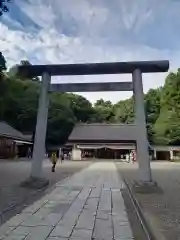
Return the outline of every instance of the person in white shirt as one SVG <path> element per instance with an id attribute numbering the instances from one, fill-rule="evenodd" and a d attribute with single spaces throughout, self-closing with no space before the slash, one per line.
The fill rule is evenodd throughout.
<path id="1" fill-rule="evenodd" d="M 126 154 L 126 162 L 129 163 L 130 158 L 129 154 Z"/>

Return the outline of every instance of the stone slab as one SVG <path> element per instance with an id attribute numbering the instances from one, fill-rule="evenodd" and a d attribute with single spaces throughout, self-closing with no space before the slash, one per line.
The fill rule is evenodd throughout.
<path id="1" fill-rule="evenodd" d="M 114 238 L 117 239 L 133 239 L 133 236 L 132 231 L 130 227 L 131 226 L 121 226 L 115 227 L 114 225 Z"/>
<path id="2" fill-rule="evenodd" d="M 30 206 L 24 209 L 23 212 L 24 213 L 31 213 L 32 214 L 39 210 L 47 201 L 48 203 L 48 200 L 46 199 L 42 199 L 36 202 Z"/>
<path id="3" fill-rule="evenodd" d="M 94 226 L 95 218 L 95 214 L 93 214 L 87 210 L 83 210 L 83 211 L 80 216 L 77 222 L 76 227 L 77 228 L 83 229 L 87 229 L 92 230 Z"/>
<path id="4" fill-rule="evenodd" d="M 26 238 L 26 240 L 45 240 L 48 236 L 52 230 L 52 228 L 47 226 L 38 226 L 34 228 L 33 228 L 31 232 Z"/>
<path id="5" fill-rule="evenodd" d="M 42 225 L 51 226 L 56 226 L 61 219 L 63 215 L 61 214 L 51 213 L 45 217 L 42 221 Z"/>
<path id="6" fill-rule="evenodd" d="M 4 224 L 4 225 L 0 227 L 0 240 L 4 239 L 4 238 L 12 232 L 15 228 L 16 227 L 10 227 Z"/>
<path id="7" fill-rule="evenodd" d="M 24 236 L 18 236 L 12 235 L 7 237 L 6 237 L 2 240 L 24 240 L 27 238 Z"/>
<path id="8" fill-rule="evenodd" d="M 24 221 L 31 216 L 32 216 L 32 214 L 26 213 L 21 213 L 23 214 L 18 214 L 10 219 L 10 220 L 5 223 L 5 225 L 9 226 L 10 227 L 16 227 L 18 226 Z"/>
<path id="9" fill-rule="evenodd" d="M 92 238 L 92 230 L 84 229 L 74 229 L 74 230 L 71 236 L 71 239 L 76 239 L 91 240 Z"/>
<path id="10" fill-rule="evenodd" d="M 108 211 L 102 211 L 101 210 L 97 211 L 97 213 L 96 218 L 99 219 L 106 220 L 110 219 L 110 213 L 106 212 Z"/>
<path id="11" fill-rule="evenodd" d="M 32 227 L 28 227 L 20 226 L 18 227 L 12 231 L 13 236 L 14 235 L 18 235 L 16 236 L 21 235 L 27 236 L 31 231 L 32 229 Z"/>
<path id="12" fill-rule="evenodd" d="M 62 237 L 69 238 L 72 232 L 73 228 L 73 226 L 67 225 L 60 225 L 56 226 L 50 235 L 52 237 Z"/>
<path id="13" fill-rule="evenodd" d="M 40 226 L 43 218 L 42 218 L 38 216 L 33 215 L 28 218 L 22 223 L 21 222 L 21 226 L 29 227 L 33 227 Z"/>
<path id="14" fill-rule="evenodd" d="M 113 239 L 113 230 L 112 221 L 109 219 L 110 220 L 96 219 L 94 231 L 93 235 L 94 239 Z"/>
<path id="15" fill-rule="evenodd" d="M 67 240 L 67 238 L 55 237 L 49 237 L 45 240 Z"/>

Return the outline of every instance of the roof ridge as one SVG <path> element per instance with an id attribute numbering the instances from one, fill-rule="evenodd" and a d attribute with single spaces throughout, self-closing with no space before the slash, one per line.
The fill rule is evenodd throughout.
<path id="1" fill-rule="evenodd" d="M 81 126 L 85 125 L 83 126 L 89 126 L 87 125 L 92 126 L 94 126 L 99 125 L 97 126 L 101 125 L 103 126 L 104 125 L 108 125 L 112 126 L 115 125 L 113 126 L 122 125 L 135 125 L 135 123 L 129 123 L 131 124 L 123 123 L 78 123 L 75 125 L 79 126 L 77 125 Z"/>
<path id="2" fill-rule="evenodd" d="M 0 135 L 13 137 L 20 138 L 24 139 L 24 134 L 23 136 L 22 132 L 15 128 L 11 125 L 8 123 L 4 121 L 0 121 Z"/>
<path id="3" fill-rule="evenodd" d="M 81 141 L 88 140 L 95 140 L 99 141 L 103 140 L 120 141 L 124 140 L 125 141 L 134 141 L 136 138 L 137 129 L 135 124 L 131 124 L 113 123 L 92 123 L 94 124 L 88 123 L 80 123 L 82 124 L 77 124 L 73 129 L 68 139 L 71 141 L 72 140 L 83 140 Z"/>

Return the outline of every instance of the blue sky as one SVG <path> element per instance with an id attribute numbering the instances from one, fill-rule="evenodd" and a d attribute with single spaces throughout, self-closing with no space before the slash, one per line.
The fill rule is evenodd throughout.
<path id="1" fill-rule="evenodd" d="M 180 0 L 100 0 L 14 0 L 10 7 L 10 12 L 1 17 L 0 22 L 0 43 L 1 49 L 6 57 L 10 66 L 17 63 L 24 58 L 35 64 L 54 63 L 100 62 L 119 61 L 150 60 L 170 59 L 171 70 L 177 69 L 180 57 L 180 46 L 179 42 L 180 36 L 180 19 L 179 15 L 180 9 Z M 52 82 L 111 81 L 118 81 L 131 80 L 131 76 L 127 75 L 112 75 L 110 76 L 89 76 L 52 78 Z M 93 102 L 101 97 L 115 102 L 122 99 L 129 97 L 132 93 L 117 92 L 119 93 L 83 93 L 83 95 Z M 153 88 L 163 85 L 166 74 L 145 74 L 143 78 L 145 93 L 149 88 Z"/>

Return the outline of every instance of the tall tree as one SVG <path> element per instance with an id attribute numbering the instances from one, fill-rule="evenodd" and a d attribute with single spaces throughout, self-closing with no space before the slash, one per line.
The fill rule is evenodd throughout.
<path id="1" fill-rule="evenodd" d="M 73 127 L 76 120 L 76 118 L 71 108 L 70 103 L 68 99 L 68 94 L 64 94 L 54 93 L 50 95 L 50 101 L 48 119 L 47 135 L 47 139 L 46 144 L 49 145 L 59 145 L 65 143 Z"/>
<path id="2" fill-rule="evenodd" d="M 68 99 L 70 102 L 70 106 L 74 113 L 77 122 L 88 122 L 90 120 L 91 116 L 94 112 L 92 105 L 89 101 L 82 96 L 74 94 L 68 94 Z"/>
<path id="3" fill-rule="evenodd" d="M 5 70 L 7 69 L 6 64 L 6 62 L 5 57 L 4 57 L 2 52 L 0 52 L 0 73 Z"/>
<path id="4" fill-rule="evenodd" d="M 93 105 L 96 107 L 100 106 L 103 107 L 112 107 L 112 105 L 111 101 L 106 101 L 101 98 L 102 99 L 97 100 L 95 104 Z"/>
<path id="5" fill-rule="evenodd" d="M 7 78 L 5 73 L 6 67 L 6 60 L 1 51 L 0 54 L 0 118 L 1 120 L 5 109 L 5 107 L 3 103 L 4 100 L 7 94 L 7 80 L 6 82 Z"/>
<path id="6" fill-rule="evenodd" d="M 180 69 L 175 73 L 170 73 L 166 78 L 164 87 L 162 89 L 160 105 L 160 113 L 158 118 L 156 122 L 155 121 L 154 129 L 155 133 L 154 142 L 158 143 L 159 144 L 175 144 L 180 143 Z"/>
<path id="7" fill-rule="evenodd" d="M 94 113 L 91 118 L 91 122 L 101 122 L 99 123 L 106 122 L 112 122 L 113 120 L 114 115 L 113 110 L 113 103 L 112 105 L 111 101 L 104 101 L 103 99 L 99 99 L 99 101 L 98 99 L 94 105 Z"/>
<path id="8" fill-rule="evenodd" d="M 120 101 L 116 104 L 114 106 L 114 110 L 113 108 L 114 114 L 114 118 L 115 122 L 124 123 L 133 123 L 134 121 L 134 113 L 133 98 L 131 98 L 126 100 Z"/>
<path id="9" fill-rule="evenodd" d="M 155 133 L 153 127 L 159 116 L 161 107 L 160 104 L 161 99 L 161 95 L 162 89 L 160 88 L 158 89 L 150 89 L 147 94 L 146 94 L 144 98 L 145 98 L 145 111 L 146 115 L 147 127 L 148 132 L 149 142 L 153 142 L 153 138 Z"/>

